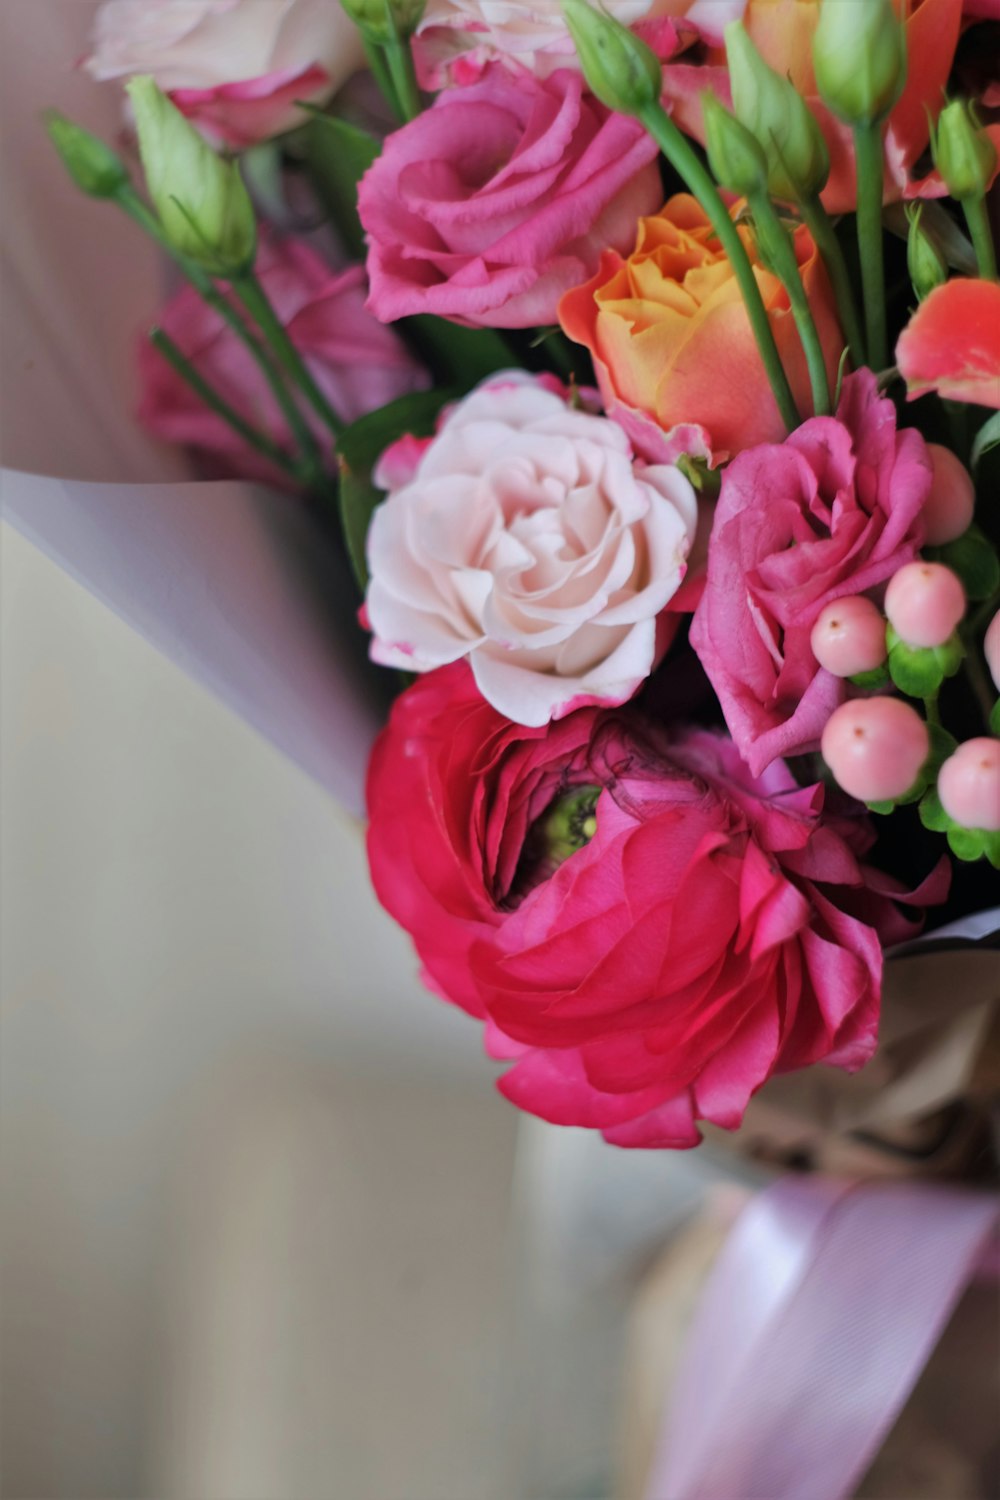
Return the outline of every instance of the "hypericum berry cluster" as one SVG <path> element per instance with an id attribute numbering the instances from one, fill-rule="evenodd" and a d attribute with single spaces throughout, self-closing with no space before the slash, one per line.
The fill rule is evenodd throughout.
<path id="1" fill-rule="evenodd" d="M 820 749 L 834 778 L 844 790 L 879 812 L 888 812 L 899 803 L 920 801 L 920 815 L 926 826 L 945 833 L 954 852 L 965 860 L 985 856 L 1000 865 L 1000 738 L 976 737 L 961 745 L 940 723 L 937 702 L 942 683 L 960 669 L 968 651 L 979 652 L 979 642 L 960 636 L 970 601 L 996 593 L 1000 572 L 995 551 L 973 524 L 974 486 L 968 471 L 948 449 L 928 444 L 935 478 L 925 512 L 928 554 L 901 567 L 886 586 L 882 608 L 868 595 L 847 596 L 830 603 L 818 617 L 810 638 L 814 654 L 821 667 L 871 695 L 851 698 L 832 713 L 823 732 Z M 987 628 L 981 648 L 996 686 L 1000 689 L 1000 612 Z M 889 688 L 924 703 L 926 718 L 901 697 L 887 695 Z M 992 714 L 991 727 L 1000 735 L 1000 703 Z"/>

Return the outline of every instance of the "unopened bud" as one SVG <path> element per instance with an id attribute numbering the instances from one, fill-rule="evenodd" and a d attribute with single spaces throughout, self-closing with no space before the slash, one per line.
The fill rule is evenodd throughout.
<path id="1" fill-rule="evenodd" d="M 662 86 L 662 69 L 658 58 L 649 46 L 605 11 L 596 9 L 585 0 L 562 0 L 563 15 L 573 40 L 588 87 L 609 108 L 625 115 L 636 116 L 645 108 L 659 102 Z"/>
<path id="2" fill-rule="evenodd" d="M 251 269 L 256 251 L 256 223 L 252 204 L 236 163 L 220 158 L 148 75 L 131 78 L 126 87 L 133 105 L 146 184 L 167 240 L 176 252 L 220 277 L 233 278 Z"/>
<path id="3" fill-rule="evenodd" d="M 52 109 L 45 114 L 46 129 L 69 174 L 78 188 L 90 196 L 97 198 L 111 198 L 129 183 L 127 170 L 120 157 L 99 138 L 56 111 Z"/>
<path id="4" fill-rule="evenodd" d="M 904 26 L 894 11 L 892 0 L 823 0 L 813 42 L 813 61 L 817 86 L 823 102 L 840 118 L 851 124 L 870 124 L 886 116 L 898 99 L 906 81 L 907 55 Z"/>
<path id="5" fill-rule="evenodd" d="M 908 206 L 906 212 L 909 228 L 907 243 L 907 263 L 910 278 L 918 300 L 923 300 L 938 286 L 944 283 L 948 278 L 947 264 L 936 242 L 921 224 L 924 205 L 920 203 L 914 206 Z"/>
<path id="6" fill-rule="evenodd" d="M 750 197 L 767 188 L 768 174 L 764 151 L 757 139 L 711 92 L 706 91 L 702 97 L 703 115 L 707 155 L 713 175 L 722 186 L 741 196 Z"/>
<path id="7" fill-rule="evenodd" d="M 788 78 L 782 77 L 764 61 L 741 21 L 733 21 L 724 30 L 734 112 L 739 121 L 751 131 L 763 148 L 768 170 L 768 188 L 773 197 L 790 203 L 817 196 L 827 184 L 830 168 L 829 152 L 818 124 L 805 101 Z"/>
<path id="8" fill-rule="evenodd" d="M 971 104 L 958 98 L 945 106 L 932 133 L 932 147 L 935 164 L 951 196 L 958 200 L 980 197 L 988 190 L 997 166 L 997 153 L 990 138 L 977 122 Z"/>

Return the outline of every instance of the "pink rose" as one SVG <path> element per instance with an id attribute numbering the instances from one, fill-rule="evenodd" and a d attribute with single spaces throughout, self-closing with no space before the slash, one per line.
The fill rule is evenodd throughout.
<path id="1" fill-rule="evenodd" d="M 594 1128 L 620 1146 L 683 1147 L 698 1144 L 698 1119 L 735 1129 L 752 1094 L 772 1075 L 823 1061 L 853 1071 L 870 1057 L 877 1041 L 883 945 L 913 932 L 894 904 L 899 890 L 862 862 L 874 838 L 867 818 L 827 815 L 822 786 L 800 788 L 781 763 L 754 782 L 730 741 L 702 730 L 668 733 L 631 710 L 582 710 L 545 729 L 522 729 L 501 718 L 478 694 L 470 673 L 460 664 L 424 677 L 400 697 L 372 756 L 368 786 L 370 866 L 379 900 L 412 937 L 431 987 L 484 1022 L 487 1051 L 514 1064 L 498 1085 L 513 1103 L 554 1123 Z M 948 882 L 946 861 L 913 899 L 940 899 Z"/>
<path id="2" fill-rule="evenodd" d="M 288 130 L 304 122 L 299 102 L 324 103 L 364 61 L 360 35 L 336 0 L 105 0 L 97 12 L 92 50 L 85 67 L 98 81 L 150 73 L 182 112 L 198 124 L 208 137 L 240 149 Z"/>
<path id="3" fill-rule="evenodd" d="M 716 691 L 734 741 L 756 776 L 775 759 L 816 749 L 827 718 L 846 696 L 845 682 L 819 667 L 810 643 L 811 630 L 822 609 L 836 598 L 880 589 L 903 564 L 912 560 L 924 539 L 923 507 L 932 483 L 931 462 L 922 436 L 914 429 L 898 431 L 892 401 L 879 395 L 874 374 L 863 368 L 846 379 L 836 417 L 810 418 L 781 444 L 767 444 L 743 451 L 724 473 L 709 548 L 706 586 L 692 624 L 690 640 Z"/>
<path id="4" fill-rule="evenodd" d="M 408 392 L 428 386 L 428 379 L 393 332 L 376 321 L 365 307 L 365 277 L 361 265 L 336 273 L 304 242 L 270 235 L 261 239 L 256 271 L 289 335 L 338 415 L 348 422 Z M 292 437 L 258 367 L 243 344 L 191 287 L 185 287 L 163 310 L 159 322 L 191 362 L 241 415 L 287 448 L 292 446 Z M 140 419 L 155 436 L 219 457 L 226 472 L 283 483 L 281 474 L 241 441 L 228 424 L 207 408 L 145 338 L 139 345 Z M 303 410 L 333 465 L 333 437 L 304 403 Z"/>
<path id="5" fill-rule="evenodd" d="M 392 446 L 376 477 L 392 487 L 369 527 L 367 617 L 374 635 L 373 659 L 420 673 L 467 656 L 481 693 L 501 712 L 523 724 L 541 725 L 586 702 L 623 702 L 633 694 L 648 675 L 664 642 L 656 620 L 681 583 L 698 516 L 694 489 L 676 467 L 635 462 L 630 444 L 617 423 L 572 407 L 558 383 L 515 371 L 495 376 L 451 409 L 431 442 Z"/>
<path id="6" fill-rule="evenodd" d="M 579 74 L 563 68 L 542 81 L 524 70 L 492 65 L 474 85 L 440 94 L 433 107 L 387 138 L 383 151 L 359 186 L 359 213 L 369 238 L 370 307 L 383 322 L 426 311 L 466 324 L 515 328 L 554 322 L 560 295 L 592 274 L 605 247 L 629 248 L 637 218 L 657 208 L 661 194 L 656 145 L 636 121 L 612 113 L 585 92 Z"/>

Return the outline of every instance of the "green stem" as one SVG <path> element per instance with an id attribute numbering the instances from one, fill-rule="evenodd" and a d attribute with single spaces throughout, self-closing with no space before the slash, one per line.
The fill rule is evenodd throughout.
<path id="1" fill-rule="evenodd" d="M 207 381 L 162 328 L 154 327 L 150 332 L 150 342 L 206 406 L 228 424 L 245 443 L 297 481 L 304 479 L 300 468 L 280 446 L 245 420 Z"/>
<path id="2" fill-rule="evenodd" d="M 406 121 L 411 121 L 421 113 L 421 103 L 410 43 L 408 39 L 396 33 L 386 45 L 384 54 L 398 101 L 402 118 Z"/>
<path id="3" fill-rule="evenodd" d="M 806 358 L 812 393 L 815 415 L 828 415 L 831 409 L 830 392 L 823 350 L 801 276 L 792 240 L 782 223 L 765 189 L 751 194 L 749 201 L 757 232 L 762 258 L 779 278 L 786 291 Z"/>
<path id="4" fill-rule="evenodd" d="M 882 218 L 883 180 L 882 122 L 867 122 L 854 125 L 854 139 L 857 170 L 857 231 L 862 280 L 868 363 L 876 372 L 885 369 L 887 359 L 886 317 Z"/>
<path id="5" fill-rule="evenodd" d="M 133 189 L 127 188 L 117 195 L 118 205 L 169 254 L 198 293 L 244 344 L 258 365 L 291 432 L 301 456 L 301 475 L 309 485 L 317 484 L 323 473 L 323 462 L 318 445 L 284 380 L 269 355 L 238 312 L 201 267 L 176 252 L 164 235 L 158 222 Z"/>
<path id="6" fill-rule="evenodd" d="M 783 421 L 789 431 L 798 426 L 800 419 L 777 348 L 753 269 L 745 248 L 711 175 L 685 137 L 657 102 L 643 108 L 639 115 L 641 122 L 700 203 L 731 265 L 739 285 L 765 370 Z"/>
<path id="7" fill-rule="evenodd" d="M 401 122 L 405 121 L 406 117 L 384 54 L 383 48 L 362 33 L 362 43 L 368 65 L 380 91 L 396 117 Z"/>
<path id="8" fill-rule="evenodd" d="M 288 378 L 297 386 L 321 419 L 335 436 L 341 434 L 343 424 L 316 382 L 274 310 L 259 280 L 252 270 L 232 283 L 234 292 L 255 321 Z"/>
<path id="9" fill-rule="evenodd" d="M 941 722 L 937 695 L 923 699 L 927 724 L 935 726 L 940 726 Z"/>
<path id="10" fill-rule="evenodd" d="M 996 254 L 984 195 L 963 200 L 963 209 L 974 247 L 980 276 L 984 279 L 996 281 L 998 277 Z"/>
<path id="11" fill-rule="evenodd" d="M 981 643 L 974 640 L 966 640 L 967 651 L 962 664 L 969 685 L 975 697 L 988 729 L 996 697 L 981 656 Z"/>
<path id="12" fill-rule="evenodd" d="M 847 340 L 852 362 L 856 368 L 865 363 L 865 351 L 861 324 L 844 253 L 830 218 L 817 195 L 801 201 L 802 215 L 825 264 L 834 293 L 841 327 Z"/>

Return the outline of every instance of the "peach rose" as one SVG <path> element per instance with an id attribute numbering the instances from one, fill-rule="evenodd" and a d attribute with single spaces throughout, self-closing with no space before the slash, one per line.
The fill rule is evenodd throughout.
<path id="1" fill-rule="evenodd" d="M 558 316 L 567 335 L 590 350 L 607 412 L 623 425 L 637 448 L 654 461 L 670 461 L 683 451 L 720 461 L 753 444 L 783 440 L 785 429 L 765 373 L 737 281 L 701 207 L 693 197 L 679 193 L 658 214 L 640 220 L 637 247 L 627 260 L 607 250 L 595 277 L 562 297 Z M 777 278 L 757 263 L 749 230 L 741 232 L 750 253 L 780 353 L 801 413 L 810 415 L 810 388 L 805 358 L 785 292 Z M 800 227 L 795 238 L 797 255 L 833 385 L 844 344 L 827 275 L 807 229 Z"/>

